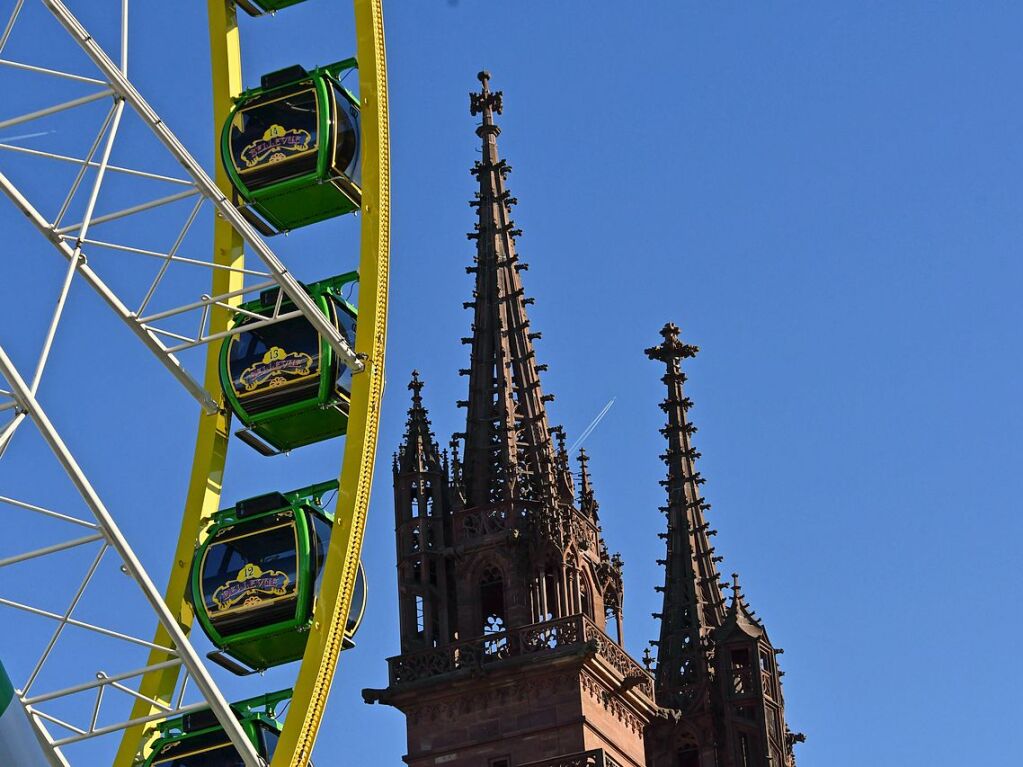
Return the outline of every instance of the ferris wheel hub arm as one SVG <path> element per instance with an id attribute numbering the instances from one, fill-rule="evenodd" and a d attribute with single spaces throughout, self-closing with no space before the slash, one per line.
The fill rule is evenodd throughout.
<path id="1" fill-rule="evenodd" d="M 128 573 L 138 585 L 171 639 L 179 657 L 242 758 L 246 767 L 260 767 L 262 761 L 240 725 L 186 636 L 100 498 L 39 404 L 30 388 L 13 364 L 0 344 L 0 373 L 9 386 L 13 395 L 35 424 L 40 434 L 91 511 L 106 540 L 104 547 L 109 546 L 116 551 Z M 75 740 L 93 735 L 83 731 Z M 73 731 L 81 728 L 67 727 Z"/>
<path id="2" fill-rule="evenodd" d="M 149 347 L 179 381 L 203 406 L 207 413 L 218 412 L 218 405 L 210 394 L 192 377 L 154 334 L 135 319 L 132 313 L 96 273 L 87 264 L 81 263 L 77 270 L 82 277 L 126 323 L 145 345 Z M 1 171 L 0 174 L 0 189 L 44 236 L 69 260 L 76 260 L 80 254 L 58 235 L 35 208 Z"/>
<path id="3" fill-rule="evenodd" d="M 123 73 L 60 0 L 40 0 L 74 39 L 107 79 L 111 89 L 131 106 L 194 180 L 201 193 L 212 201 L 217 211 L 242 237 L 251 250 L 262 260 L 287 295 L 345 363 L 355 372 L 362 372 L 366 367 L 345 339 L 328 320 L 242 214 L 220 190 Z"/>

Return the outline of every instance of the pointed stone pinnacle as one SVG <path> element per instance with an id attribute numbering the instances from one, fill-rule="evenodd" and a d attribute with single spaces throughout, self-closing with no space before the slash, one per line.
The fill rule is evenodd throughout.
<path id="1" fill-rule="evenodd" d="M 423 381 L 420 378 L 420 374 L 418 370 L 414 369 L 411 374 L 411 379 L 407 388 L 413 392 L 413 398 L 417 400 L 421 398 L 421 391 L 424 385 Z"/>

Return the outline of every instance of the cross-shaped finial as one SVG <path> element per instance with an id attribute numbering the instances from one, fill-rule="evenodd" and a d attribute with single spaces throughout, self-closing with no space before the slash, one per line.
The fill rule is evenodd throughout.
<path id="1" fill-rule="evenodd" d="M 483 112 L 485 124 L 492 122 L 494 112 L 502 115 L 503 103 L 503 91 L 492 92 L 489 87 L 490 73 L 486 71 L 480 71 L 477 76 L 483 86 L 480 93 L 470 93 L 470 113 L 474 116 Z"/>
<path id="2" fill-rule="evenodd" d="M 668 322 L 659 333 L 664 339 L 660 345 L 646 349 L 645 353 L 649 358 L 667 362 L 695 356 L 699 350 L 697 346 L 683 343 L 679 338 L 680 330 L 675 324 Z"/>
<path id="3" fill-rule="evenodd" d="M 642 662 L 646 670 L 650 673 L 654 660 L 650 651 L 649 647 L 644 649 L 642 658 Z"/>
<path id="4" fill-rule="evenodd" d="M 424 384 L 420 377 L 419 371 L 414 369 L 411 375 L 411 380 L 408 385 L 408 389 L 414 392 L 414 397 L 418 398 L 422 389 Z"/>

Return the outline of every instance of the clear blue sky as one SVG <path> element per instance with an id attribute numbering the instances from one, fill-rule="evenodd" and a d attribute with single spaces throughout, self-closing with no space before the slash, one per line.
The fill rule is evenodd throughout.
<path id="1" fill-rule="evenodd" d="M 616 405 L 587 441 L 607 540 L 626 560 L 626 645 L 636 657 L 656 632 L 661 487 L 660 370 L 641 354 L 670 320 L 702 351 L 688 366 L 701 463 L 724 572 L 741 571 L 746 592 L 783 655 L 788 721 L 809 737 L 798 753 L 802 766 L 1007 765 L 1022 673 L 1017 662 L 1020 518 L 1021 243 L 1023 228 L 1020 6 L 1012 3 L 644 3 L 390 0 L 386 12 L 392 104 L 394 217 L 389 372 L 378 472 L 366 551 L 373 598 L 357 649 L 345 655 L 318 751 L 323 764 L 398 765 L 404 750 L 403 718 L 392 709 L 362 705 L 359 689 L 386 685 L 386 657 L 398 651 L 389 460 L 403 429 L 410 369 L 420 369 L 439 440 L 463 427 L 453 401 L 463 397 L 468 315 L 460 307 L 470 296 L 471 165 L 478 153 L 466 96 L 484 66 L 506 95 L 500 148 L 509 161 L 529 293 L 548 390 L 558 395 L 550 414 L 574 439 L 612 397 Z M 191 402 L 81 285 L 70 303 L 75 323 L 56 348 L 55 372 L 40 394 L 158 580 L 164 576 L 187 477 L 196 412 Z M 133 72 L 141 89 L 208 168 L 212 164 L 206 37 L 202 4 L 135 3 Z M 348 4 L 311 0 L 272 19 L 243 20 L 246 82 L 282 65 L 329 63 L 352 54 Z M 0 341 L 26 363 L 38 346 L 44 314 L 21 297 L 26 285 L 55 290 L 60 264 L 7 209 L 3 214 L 9 302 L 0 315 Z M 225 500 L 306 484 L 332 475 L 340 446 L 317 446 L 270 462 L 232 444 Z M 305 280 L 340 272 L 354 263 L 350 221 L 325 224 L 273 244 Z M 21 479 L 42 483 L 42 449 L 22 435 Z M 23 670 L 30 654 L 2 643 L 4 662 Z M 228 684 L 238 696 L 258 693 L 260 680 Z M 44 64 L 51 53 L 41 46 L 30 60 Z"/>

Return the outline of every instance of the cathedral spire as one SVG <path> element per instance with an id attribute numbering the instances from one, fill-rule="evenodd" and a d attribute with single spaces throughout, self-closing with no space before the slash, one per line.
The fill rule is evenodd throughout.
<path id="1" fill-rule="evenodd" d="M 687 412 L 692 403 L 683 393 L 684 374 L 681 370 L 681 360 L 695 356 L 699 348 L 680 341 L 678 327 L 669 323 L 661 330 L 662 344 L 646 350 L 647 357 L 665 363 L 666 372 L 662 379 L 669 393 L 660 406 L 667 416 L 667 423 L 661 430 L 669 445 L 662 457 L 668 469 L 667 478 L 662 483 L 667 489 L 668 503 L 662 510 L 667 514 L 667 532 L 661 535 L 667 542 L 667 556 L 661 562 L 666 569 L 663 596 L 656 679 L 658 701 L 661 705 L 687 712 L 705 711 L 709 704 L 712 658 L 710 652 L 711 634 L 725 619 L 724 601 L 709 536 L 713 535 L 703 513 L 708 507 L 698 489 L 704 481 L 694 467 L 698 454 L 692 446 L 691 437 L 696 430 L 688 421 Z"/>
<path id="2" fill-rule="evenodd" d="M 467 269 L 475 275 L 474 301 L 465 305 L 475 310 L 471 336 L 462 340 L 471 345 L 471 366 L 462 372 L 469 376 L 469 397 L 460 404 L 468 409 L 462 470 L 466 506 L 473 507 L 516 500 L 533 501 L 542 509 L 554 509 L 570 490 L 559 467 L 548 424 L 545 403 L 554 397 L 542 394 L 533 343 L 540 334 L 530 332 L 520 271 L 526 268 L 517 256 L 514 239 L 519 233 L 509 215 L 514 201 L 504 183 L 510 167 L 499 155 L 497 141 L 500 129 L 493 120 L 503 109 L 503 93 L 489 90 L 489 72 L 478 74 L 482 91 L 470 94 L 470 112 L 483 118 L 476 132 L 482 141 L 482 157 L 471 169 L 480 186 L 471 205 L 478 210 L 478 223 L 468 237 L 477 243 L 475 265 Z"/>
<path id="3" fill-rule="evenodd" d="M 397 454 L 396 470 L 400 472 L 417 472 L 436 471 L 442 468 L 441 457 L 431 429 L 428 413 L 423 404 L 421 392 L 424 385 L 417 370 L 413 370 L 408 388 L 412 393 L 412 404 L 408 411 L 405 436 Z"/>

